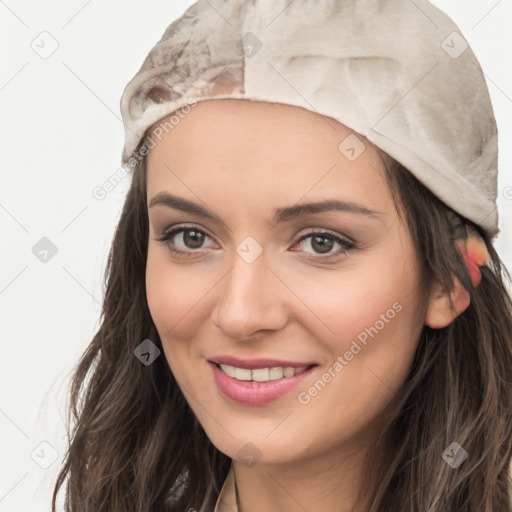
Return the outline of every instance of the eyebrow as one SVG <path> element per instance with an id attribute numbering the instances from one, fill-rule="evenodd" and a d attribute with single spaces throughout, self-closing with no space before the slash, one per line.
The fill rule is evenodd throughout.
<path id="1" fill-rule="evenodd" d="M 276 209 L 273 218 L 273 223 L 276 224 L 318 213 L 330 211 L 338 211 L 375 218 L 377 220 L 383 220 L 379 217 L 384 213 L 371 210 L 362 205 L 353 202 L 330 199 L 317 202 L 305 203 Z M 168 193 L 162 192 L 153 197 L 150 202 L 149 209 L 157 205 L 161 205 L 176 209 L 201 217 L 213 220 L 225 225 L 224 221 L 219 217 L 211 212 L 206 208 L 198 204 L 183 198 Z"/>

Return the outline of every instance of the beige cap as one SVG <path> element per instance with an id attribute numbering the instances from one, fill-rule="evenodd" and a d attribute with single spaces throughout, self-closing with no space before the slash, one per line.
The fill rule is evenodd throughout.
<path id="1" fill-rule="evenodd" d="M 198 101 L 229 98 L 282 103 L 301 107 L 333 118 L 365 137 L 402 164 L 448 206 L 495 236 L 498 232 L 497 191 L 497 127 L 485 79 L 477 59 L 458 28 L 449 17 L 426 0 L 240 0 L 199 0 L 169 26 L 158 43 L 150 51 L 138 72 L 125 88 L 121 101 L 121 112 L 126 129 L 122 163 L 132 165 L 135 160 L 130 160 L 148 127 L 182 107 L 187 109 Z M 347 158 L 354 154 L 354 148 L 341 143 L 339 151 L 349 151 Z"/>

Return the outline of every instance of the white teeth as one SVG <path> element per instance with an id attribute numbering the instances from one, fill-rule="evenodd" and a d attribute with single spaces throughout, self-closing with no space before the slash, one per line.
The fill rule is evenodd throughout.
<path id="1" fill-rule="evenodd" d="M 284 367 L 261 368 L 252 370 L 248 369 L 238 368 L 230 365 L 220 364 L 220 367 L 224 373 L 231 377 L 238 379 L 236 380 L 248 381 L 265 382 L 293 376 L 297 375 L 307 369 L 307 366 L 297 368 L 289 367 Z"/>
<path id="2" fill-rule="evenodd" d="M 252 370 L 252 380 L 259 382 L 264 382 L 269 381 L 269 372 L 270 372 L 269 368 L 264 368 L 260 369 L 256 369 Z"/>
<path id="3" fill-rule="evenodd" d="M 293 377 L 294 373 L 294 368 L 290 367 L 287 367 L 283 369 L 284 377 Z"/>
<path id="4" fill-rule="evenodd" d="M 269 373 L 269 380 L 275 380 L 283 378 L 284 374 L 283 368 L 277 367 L 273 367 L 275 368 L 270 368 Z"/>
<path id="5" fill-rule="evenodd" d="M 231 377 L 237 378 L 236 377 L 236 369 L 235 367 L 222 364 L 220 366 L 223 371 L 228 375 Z"/>
<path id="6" fill-rule="evenodd" d="M 235 377 L 237 380 L 250 381 L 251 379 L 251 369 L 234 368 L 235 370 Z"/>

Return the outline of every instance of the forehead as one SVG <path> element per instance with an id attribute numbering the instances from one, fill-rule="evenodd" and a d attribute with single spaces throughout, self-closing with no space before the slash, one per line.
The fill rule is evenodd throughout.
<path id="1" fill-rule="evenodd" d="M 273 103 L 229 99 L 198 102 L 188 113 L 175 116 L 173 125 L 169 122 L 171 115 L 154 125 L 151 137 L 155 144 L 148 154 L 148 198 L 164 190 L 178 190 L 189 196 L 193 193 L 226 200 L 229 193 L 241 195 L 265 197 L 266 201 L 273 199 L 279 203 L 300 201 L 301 197 L 330 198 L 335 195 L 352 200 L 356 198 L 384 207 L 391 199 L 378 149 L 366 139 L 333 119 L 299 107 Z"/>

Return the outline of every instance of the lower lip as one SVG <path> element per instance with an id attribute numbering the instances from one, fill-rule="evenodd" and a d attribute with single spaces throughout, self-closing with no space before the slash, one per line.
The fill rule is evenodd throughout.
<path id="1" fill-rule="evenodd" d="M 212 369 L 214 379 L 219 390 L 228 398 L 239 403 L 254 405 L 263 405 L 278 399 L 284 396 L 308 377 L 316 367 L 311 367 L 296 376 L 265 382 L 247 381 L 241 381 L 229 376 L 220 369 L 215 363 L 208 362 Z"/>

